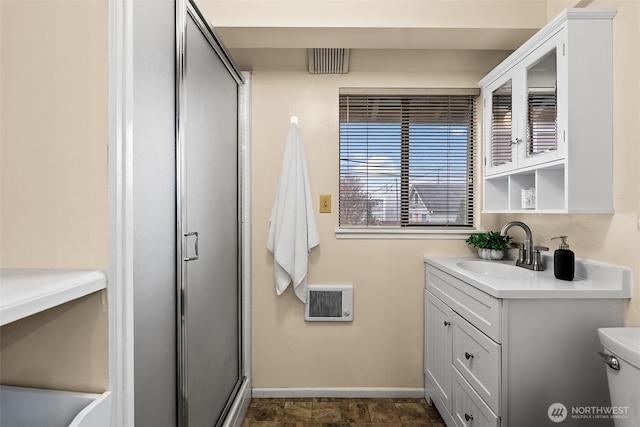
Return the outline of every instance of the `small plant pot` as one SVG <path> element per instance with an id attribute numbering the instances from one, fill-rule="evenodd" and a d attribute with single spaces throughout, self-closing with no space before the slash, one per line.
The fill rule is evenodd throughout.
<path id="1" fill-rule="evenodd" d="M 478 255 L 481 259 L 492 260 L 499 260 L 503 259 L 504 255 L 504 250 L 496 250 L 488 248 L 478 248 Z"/>

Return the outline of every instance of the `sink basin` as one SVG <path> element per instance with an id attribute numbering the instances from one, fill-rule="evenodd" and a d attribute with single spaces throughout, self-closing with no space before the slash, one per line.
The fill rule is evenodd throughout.
<path id="1" fill-rule="evenodd" d="M 457 266 L 467 271 L 489 277 L 494 277 L 508 279 L 525 279 L 535 277 L 535 272 L 513 265 L 483 261 L 463 261 L 457 263 Z"/>

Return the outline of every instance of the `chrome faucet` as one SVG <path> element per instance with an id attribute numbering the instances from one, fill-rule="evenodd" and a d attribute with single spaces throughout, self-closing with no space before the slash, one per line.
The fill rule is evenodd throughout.
<path id="1" fill-rule="evenodd" d="M 520 221 L 511 221 L 504 225 L 501 231 L 501 235 L 505 236 L 510 228 L 514 226 L 518 226 L 522 228 L 526 235 L 525 243 L 520 246 L 518 259 L 516 262 L 516 266 L 536 271 L 544 270 L 544 266 L 541 261 L 540 250 L 549 250 L 549 247 L 535 246 L 533 244 L 532 233 L 530 228 L 524 223 Z"/>

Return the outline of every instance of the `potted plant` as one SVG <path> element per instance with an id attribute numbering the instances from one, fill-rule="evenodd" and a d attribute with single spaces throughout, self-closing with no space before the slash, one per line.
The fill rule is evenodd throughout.
<path id="1" fill-rule="evenodd" d="M 500 232 L 488 231 L 489 232 L 472 233 L 466 240 L 467 244 L 478 249 L 478 256 L 483 259 L 494 260 L 498 260 L 504 258 L 505 250 L 509 248 L 511 243 L 512 238 L 507 235 L 503 236 Z"/>

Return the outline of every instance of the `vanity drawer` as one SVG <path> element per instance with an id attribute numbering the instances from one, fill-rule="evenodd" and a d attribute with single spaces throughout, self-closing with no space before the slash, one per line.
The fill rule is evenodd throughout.
<path id="1" fill-rule="evenodd" d="M 495 341 L 501 343 L 500 328 L 500 300 L 428 264 L 426 270 L 426 288 L 448 305 L 455 311 Z"/>
<path id="2" fill-rule="evenodd" d="M 453 417 L 458 427 L 498 427 L 500 424 L 500 418 L 488 407 L 457 370 L 454 367 L 453 372 L 452 405 Z"/>
<path id="3" fill-rule="evenodd" d="M 453 365 L 494 412 L 499 413 L 501 374 L 501 346 L 489 338 L 454 312 L 453 317 L 453 349 L 452 353 Z"/>

